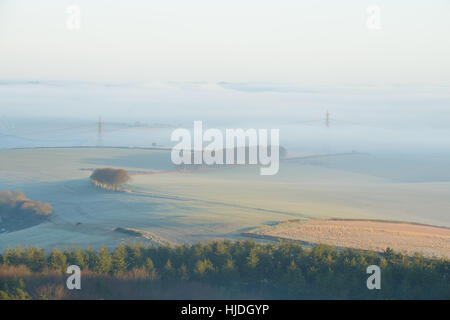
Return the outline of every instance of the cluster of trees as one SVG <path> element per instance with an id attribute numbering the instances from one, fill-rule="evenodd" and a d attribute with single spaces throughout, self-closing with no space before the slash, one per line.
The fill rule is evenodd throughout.
<path id="1" fill-rule="evenodd" d="M 0 191 L 0 231 L 5 230 L 9 231 L 21 229 L 35 225 L 47 219 L 52 213 L 52 208 L 50 204 L 28 199 L 23 192 L 18 190 L 12 191 L 7 190 L 5 191 Z"/>
<path id="2" fill-rule="evenodd" d="M 10 191 L 0 191 L 0 214 L 4 214 L 10 210 L 15 212 L 15 210 L 27 213 L 44 216 L 49 216 L 52 212 L 52 208 L 50 204 L 41 202 L 36 200 L 31 200 L 27 198 L 23 192 L 18 190 Z"/>
<path id="3" fill-rule="evenodd" d="M 41 292 L 28 286 L 33 277 L 46 277 L 62 288 L 65 284 L 63 276 L 68 265 L 75 264 L 82 269 L 82 290 L 71 296 L 67 289 L 65 298 L 179 298 L 181 287 L 185 298 L 222 298 L 323 299 L 450 299 L 450 261 L 446 259 L 429 259 L 417 254 L 412 257 L 388 249 L 382 253 L 349 249 L 342 250 L 324 245 L 318 245 L 310 250 L 292 242 L 283 242 L 279 244 L 258 244 L 253 241 L 229 241 L 225 240 L 172 247 L 167 246 L 121 245 L 110 252 L 105 246 L 97 251 L 91 248 L 83 250 L 75 247 L 62 251 L 56 248 L 47 254 L 41 249 L 33 247 L 8 249 L 0 255 L 0 297 L 7 298 L 40 297 L 34 292 Z M 365 272 L 369 265 L 378 265 L 381 269 L 381 290 L 368 290 L 366 284 L 369 275 Z M 2 270 L 19 266 L 28 270 L 21 279 L 17 277 L 20 272 L 16 272 L 14 277 L 3 275 Z"/>
<path id="4" fill-rule="evenodd" d="M 91 180 L 94 185 L 108 189 L 116 190 L 120 189 L 121 185 L 126 183 L 131 179 L 127 171 L 123 169 L 105 168 L 100 168 L 94 170 L 90 177 Z"/>

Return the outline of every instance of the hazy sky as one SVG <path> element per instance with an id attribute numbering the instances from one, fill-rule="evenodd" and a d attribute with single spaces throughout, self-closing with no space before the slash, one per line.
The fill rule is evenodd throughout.
<path id="1" fill-rule="evenodd" d="M 269 82 L 312 84 L 409 84 L 450 85 L 450 0 L 425 1 L 421 0 L 343 0 L 302 1 L 296 0 L 153 0 L 132 0 L 126 1 L 94 0 L 0 0 L 0 80 L 84 80 L 106 82 L 146 81 Z M 371 30 L 366 27 L 368 16 L 366 11 L 369 5 L 377 5 L 381 10 L 381 30 Z M 66 25 L 69 14 L 65 11 L 69 5 L 78 5 L 81 11 L 81 29 L 69 30 Z"/>

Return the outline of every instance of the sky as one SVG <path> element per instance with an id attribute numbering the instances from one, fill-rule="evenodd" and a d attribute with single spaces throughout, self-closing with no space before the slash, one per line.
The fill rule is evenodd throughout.
<path id="1" fill-rule="evenodd" d="M 415 0 L 344 0 L 301 1 L 295 0 L 190 0 L 139 0 L 119 1 L 97 0 L 0 0 L 0 80 L 68 80 L 116 83 L 141 82 L 174 82 L 287 83 L 314 85 L 377 85 L 396 84 L 442 86 L 450 86 L 450 0 L 421 1 Z M 375 4 L 380 10 L 380 29 L 369 29 L 366 24 L 369 17 L 367 8 Z M 80 29 L 69 29 L 66 24 L 71 15 L 66 10 L 71 4 L 80 8 Z"/>
<path id="2" fill-rule="evenodd" d="M 229 127 L 283 128 L 282 139 L 290 138 L 303 147 L 330 135 L 324 121 L 327 112 L 331 113 L 333 133 L 337 141 L 353 144 L 357 150 L 368 149 L 367 143 L 395 150 L 433 148 L 437 150 L 449 150 L 450 96 L 450 0 L 421 1 L 417 0 L 346 0 L 342 1 L 256 0 L 146 0 L 113 1 L 109 0 L 0 0 L 0 138 L 5 141 L 5 134 L 22 136 L 21 128 L 27 128 L 30 121 L 43 127 L 59 125 L 69 127 L 77 126 L 71 122 L 82 121 L 95 124 L 100 115 L 105 123 L 124 122 L 168 123 L 173 126 L 190 127 L 194 120 L 203 120 L 206 126 Z M 379 28 L 368 28 L 367 22 L 372 20 L 372 6 L 379 8 Z M 80 29 L 73 28 L 72 14 L 68 8 L 75 7 L 80 9 Z"/>

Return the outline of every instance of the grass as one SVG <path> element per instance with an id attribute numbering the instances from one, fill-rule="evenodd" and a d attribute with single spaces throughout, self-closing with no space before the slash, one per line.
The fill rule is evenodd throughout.
<path id="1" fill-rule="evenodd" d="M 268 177 L 260 176 L 257 168 L 241 168 L 217 170 L 207 170 L 189 173 L 153 174 L 133 175 L 130 183 L 126 187 L 131 193 L 110 192 L 96 188 L 89 183 L 90 168 L 113 166 L 134 172 L 172 170 L 169 151 L 131 149 L 83 148 L 48 149 L 0 150 L 0 189 L 21 189 L 31 198 L 50 203 L 55 211 L 52 221 L 26 230 L 1 235 L 0 250 L 19 244 L 31 244 L 46 248 L 70 246 L 74 244 L 83 247 L 90 245 L 98 248 L 102 243 L 111 248 L 123 242 L 136 241 L 135 236 L 113 231 L 117 228 L 135 229 L 150 233 L 174 243 L 189 243 L 201 240 L 223 238 L 239 238 L 240 233 L 252 228 L 292 219 L 319 218 L 335 218 L 392 219 L 444 225 L 450 225 L 447 213 L 450 209 L 450 183 L 410 184 L 395 183 L 360 172 L 356 173 L 343 170 L 308 164 L 282 164 L 279 175 Z"/>

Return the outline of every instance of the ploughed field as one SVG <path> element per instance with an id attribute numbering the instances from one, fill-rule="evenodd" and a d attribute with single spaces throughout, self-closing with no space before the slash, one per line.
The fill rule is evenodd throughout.
<path id="1" fill-rule="evenodd" d="M 260 239 L 274 240 L 286 239 L 297 240 L 306 244 L 315 244 L 320 243 L 334 245 L 340 247 L 379 251 L 384 251 L 387 247 L 409 255 L 419 252 L 426 256 L 433 257 L 443 257 L 450 258 L 450 228 L 401 222 L 374 220 L 317 219 L 313 219 L 305 221 L 288 221 L 250 231 L 243 235 Z"/>

